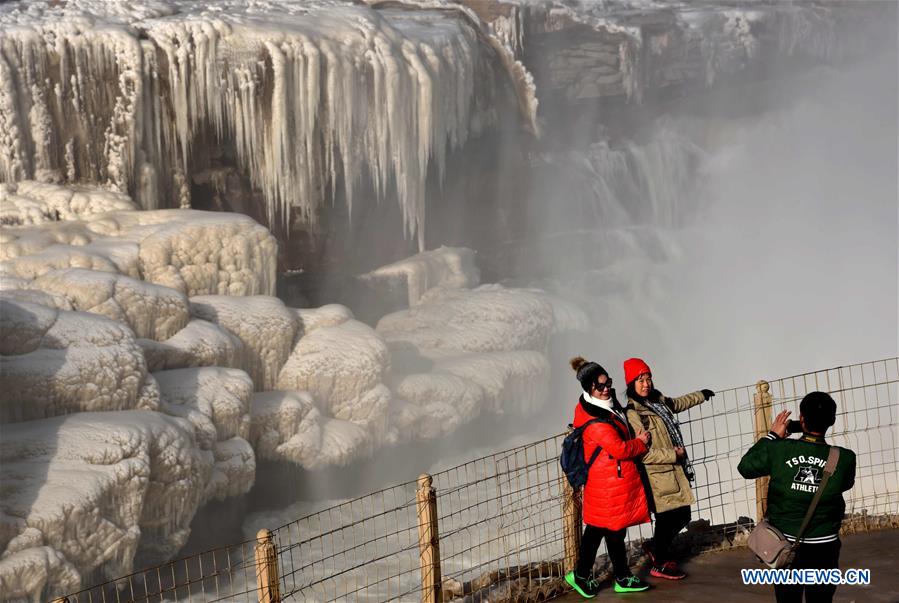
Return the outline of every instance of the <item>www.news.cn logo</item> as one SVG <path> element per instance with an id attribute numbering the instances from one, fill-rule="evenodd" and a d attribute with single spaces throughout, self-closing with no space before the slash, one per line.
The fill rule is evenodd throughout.
<path id="1" fill-rule="evenodd" d="M 743 585 L 861 585 L 870 585 L 870 569 L 848 569 L 844 572 L 838 569 L 741 569 Z"/>

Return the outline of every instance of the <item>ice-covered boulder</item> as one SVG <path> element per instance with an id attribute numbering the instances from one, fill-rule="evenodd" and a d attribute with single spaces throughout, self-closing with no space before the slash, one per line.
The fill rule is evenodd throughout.
<path id="1" fill-rule="evenodd" d="M 412 374 L 400 378 L 394 386 L 395 400 L 391 408 L 391 437 L 397 441 L 416 439 L 432 439 L 451 433 L 464 424 L 474 419 L 480 414 L 484 404 L 485 394 L 483 388 L 469 379 L 440 371 Z"/>
<path id="2" fill-rule="evenodd" d="M 584 333 L 589 331 L 591 327 L 590 319 L 583 309 L 573 302 L 540 289 L 526 289 L 527 292 L 537 296 L 552 307 L 554 322 L 553 334 L 569 332 L 574 333 Z"/>
<path id="3" fill-rule="evenodd" d="M 194 317 L 220 325 L 240 339 L 244 348 L 244 368 L 251 376 L 258 391 L 270 390 L 274 388 L 278 375 L 291 352 L 299 326 L 296 313 L 289 309 L 276 297 L 264 296 L 236 297 L 212 295 L 192 297 L 190 301 L 191 313 Z"/>
<path id="4" fill-rule="evenodd" d="M 497 285 L 483 285 L 473 290 L 437 289 L 431 290 L 416 307 L 386 315 L 378 322 L 377 331 L 388 342 L 407 342 L 420 349 L 463 350 L 473 352 L 524 350 L 545 350 L 550 336 L 555 331 L 555 321 L 552 305 L 541 296 L 523 290 L 507 289 Z"/>
<path id="5" fill-rule="evenodd" d="M 364 427 L 354 422 L 323 416 L 310 393 L 301 391 L 272 391 L 254 394 L 251 404 L 251 433 L 250 440 L 259 458 L 290 462 L 311 470 L 321 469 L 330 466 L 340 466 L 373 453 L 375 441 Z"/>
<path id="6" fill-rule="evenodd" d="M 75 186 L 62 186 L 54 184 L 27 180 L 25 181 L 0 183 L 0 225 L 26 225 L 54 221 L 74 220 L 88 215 L 120 210 L 132 210 L 137 208 L 128 196 L 118 192 L 91 187 Z"/>
<path id="7" fill-rule="evenodd" d="M 338 304 L 328 304 L 317 308 L 306 308 L 292 309 L 299 321 L 299 327 L 297 333 L 297 338 L 309 333 L 319 328 L 327 326 L 336 326 L 354 318 L 352 311 L 345 306 Z"/>
<path id="8" fill-rule="evenodd" d="M 248 375 L 242 370 L 217 367 L 201 367 L 162 371 L 152 374 L 159 386 L 161 403 L 160 410 L 170 415 L 186 418 L 195 427 L 198 443 L 205 449 L 211 449 L 214 443 L 237 437 L 245 438 L 249 437 L 250 419 L 249 412 L 253 383 Z"/>
<path id="9" fill-rule="evenodd" d="M 82 268 L 117 273 L 172 288 L 188 296 L 213 294 L 234 295 L 274 294 L 277 242 L 266 229 L 245 215 L 187 210 L 159 210 L 155 211 L 121 211 L 85 216 L 75 221 L 43 224 L 39 227 L 0 227 L 0 277 L 32 280 L 53 270 L 68 268 Z"/>
<path id="10" fill-rule="evenodd" d="M 152 372 L 165 370 L 203 366 L 214 366 L 240 368 L 244 367 L 244 346 L 239 338 L 220 326 L 200 319 L 192 319 L 185 327 L 165 341 L 156 341 L 139 338 L 138 343 L 143 350 L 146 359 L 148 370 Z"/>
<path id="11" fill-rule="evenodd" d="M 409 308 L 417 305 L 424 294 L 429 290 L 436 287 L 468 289 L 479 285 L 480 273 L 474 263 L 474 250 L 442 246 L 436 250 L 426 251 L 374 270 L 361 276 L 360 279 L 374 287 L 398 288 L 403 290 L 407 297 Z"/>
<path id="12" fill-rule="evenodd" d="M 105 254 L 89 246 L 52 245 L 31 254 L 23 255 L 0 261 L 0 279 L 13 278 L 29 281 L 33 280 L 52 271 L 65 269 L 76 268 L 114 273 L 123 273 L 122 267 L 115 262 Z"/>
<path id="13" fill-rule="evenodd" d="M 186 541 L 190 524 L 211 475 L 212 463 L 198 450 L 190 426 L 185 421 L 149 411 L 82 413 L 3 426 L 0 441 L 0 480 L 3 484 L 3 495 L 0 499 L 0 584 L 4 585 L 3 599 L 25 591 L 32 597 L 42 594 L 38 586 L 46 585 L 49 597 L 70 592 L 80 578 L 111 579 L 131 572 L 135 558 L 147 561 L 175 553 Z"/>
<path id="14" fill-rule="evenodd" d="M 51 595 L 76 592 L 82 585 L 82 576 L 75 566 L 68 562 L 64 554 L 49 546 L 33 546 L 0 557 L 0 590 L 5 600 L 35 600 L 35 593 L 42 593 L 48 587 Z M 25 528 L 25 532 L 31 531 L 40 533 L 32 528 Z"/>
<path id="15" fill-rule="evenodd" d="M 322 327 L 299 339 L 279 376 L 277 387 L 282 390 L 301 390 L 310 392 L 323 415 L 355 423 L 364 427 L 377 440 L 385 435 L 391 393 L 382 383 L 389 368 L 389 354 L 386 344 L 374 330 L 359 321 L 350 320 L 335 326 Z"/>
<path id="16" fill-rule="evenodd" d="M 71 309 L 98 314 L 126 324 L 131 327 L 137 337 L 161 341 L 170 338 L 187 324 L 189 315 L 188 301 L 184 294 L 173 289 L 140 281 L 123 275 L 82 269 L 67 269 L 49 272 L 31 282 L 30 288 L 40 290 L 52 295 L 65 297 Z"/>
<path id="17" fill-rule="evenodd" d="M 15 284 L 15 287 L 5 288 L 2 286 L 8 284 L 6 278 L 0 281 L 0 298 L 12 301 L 22 302 L 54 308 L 62 310 L 72 310 L 71 302 L 63 295 L 50 293 L 43 291 L 29 289 L 30 281 L 24 281 Z"/>
<path id="18" fill-rule="evenodd" d="M 269 460 L 284 460 L 309 468 L 317 468 L 321 463 L 322 431 L 322 416 L 309 392 L 293 391 L 270 391 L 253 394 L 250 405 L 251 415 L 250 441 L 259 457 Z"/>
<path id="19" fill-rule="evenodd" d="M 12 355 L 25 354 L 37 350 L 41 345 L 42 339 L 49 329 L 55 324 L 59 312 L 54 308 L 24 300 L 19 300 L 10 292 L 4 292 L 0 299 L 0 355 Z"/>
<path id="20" fill-rule="evenodd" d="M 392 386 L 396 399 L 391 409 L 391 435 L 399 441 L 407 439 L 431 439 L 446 435 L 476 418 L 483 412 L 497 413 L 510 412 L 527 415 L 538 409 L 546 400 L 550 369 L 548 361 L 542 353 L 531 351 L 464 353 L 431 350 L 424 352 L 431 364 L 427 372 L 414 372 L 398 376 Z"/>
<path id="21" fill-rule="evenodd" d="M 277 243 L 269 231 L 247 216 L 230 213 L 205 212 L 189 210 L 162 210 L 153 212 L 133 212 L 139 214 L 162 214 L 167 221 L 143 229 L 150 233 L 140 240 L 139 256 L 141 273 L 144 280 L 176 289 L 191 297 L 201 295 L 273 295 L 275 290 Z M 138 232 L 126 232 L 130 236 L 136 236 Z"/>
<path id="22" fill-rule="evenodd" d="M 549 362 L 544 354 L 529 350 L 468 354 L 444 354 L 439 352 L 432 355 L 435 360 L 435 370 L 462 377 L 480 386 L 484 393 L 483 403 L 485 410 L 496 413 L 511 411 L 523 414 L 529 414 L 540 408 L 547 398 L 550 373 Z"/>
<path id="23" fill-rule="evenodd" d="M 82 411 L 120 410 L 145 408 L 154 410 L 158 405 L 158 389 L 154 380 L 148 377 L 144 356 L 127 325 L 99 316 L 79 312 L 57 311 L 51 325 L 51 314 L 45 306 L 5 300 L 3 306 L 20 326 L 10 329 L 14 334 L 10 340 L 11 351 L 31 350 L 0 356 L 0 422 L 16 422 Z M 35 324 L 28 324 L 29 314 L 35 317 Z"/>
<path id="24" fill-rule="evenodd" d="M 216 500 L 220 500 L 248 493 L 255 482 L 256 458 L 254 450 L 248 441 L 241 437 L 234 437 L 227 440 L 215 442 L 212 449 L 214 462 L 212 475 L 206 486 L 201 503 Z"/>
<path id="25" fill-rule="evenodd" d="M 253 390 L 253 382 L 243 370 L 215 367 L 202 367 L 163 371 L 152 374 L 159 385 L 162 412 L 188 420 L 195 429 L 196 439 L 199 448 L 210 453 L 213 459 L 213 473 L 206 487 L 202 502 L 247 493 L 255 481 L 255 454 L 247 439 L 250 434 L 250 400 Z"/>

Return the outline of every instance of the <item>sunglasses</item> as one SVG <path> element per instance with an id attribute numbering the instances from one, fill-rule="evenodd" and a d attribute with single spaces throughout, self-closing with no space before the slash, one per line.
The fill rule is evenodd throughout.
<path id="1" fill-rule="evenodd" d="M 610 378 L 605 382 L 601 383 L 597 382 L 595 385 L 595 388 L 600 391 L 601 391 L 606 388 L 611 388 L 612 386 L 612 382 L 613 382 L 611 378 Z"/>

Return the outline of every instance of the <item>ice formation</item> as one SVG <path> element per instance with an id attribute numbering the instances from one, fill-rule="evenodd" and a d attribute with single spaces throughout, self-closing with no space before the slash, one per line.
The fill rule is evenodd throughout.
<path id="1" fill-rule="evenodd" d="M 34 181 L 8 182 L 0 184 L 0 224 L 9 225 L 26 225 L 37 224 L 49 221 L 64 221 L 77 219 L 84 216 L 119 210 L 137 209 L 126 194 L 84 187 L 69 187 Z"/>
<path id="2" fill-rule="evenodd" d="M 87 313 L 50 310 L 45 306 L 2 299 L 0 303 L 3 319 L 4 354 L 0 358 L 0 389 L 3 393 L 3 403 L 0 407 L 0 423 L 25 421 L 83 411 L 121 410 L 159 407 L 158 390 L 154 381 L 148 375 L 145 359 L 130 329 L 122 323 Z"/>
<path id="3" fill-rule="evenodd" d="M 188 322 L 189 313 L 187 297 L 182 293 L 169 288 L 147 283 L 119 274 L 74 268 L 49 272 L 31 282 L 29 287 L 66 300 L 66 308 L 98 314 L 127 324 L 134 332 L 137 337 L 158 340 L 168 339 L 183 328 Z"/>
<path id="4" fill-rule="evenodd" d="M 368 174 L 374 190 L 383 197 L 392 186 L 401 206 L 406 232 L 423 244 L 425 182 L 430 165 L 442 173 L 446 149 L 459 146 L 496 120 L 495 88 L 511 84 L 503 58 L 476 22 L 457 10 L 403 10 L 323 0 L 298 4 L 285 0 L 267 0 L 263 5 L 229 0 L 210 6 L 204 2 L 155 3 L 140 8 L 127 4 L 70 0 L 66 2 L 16 2 L 0 11 L 4 42 L 0 50 L 0 125 L 0 179 L 11 181 L 47 174 L 68 180 L 101 183 L 134 195 L 143 208 L 157 208 L 157 194 L 175 206 L 189 204 L 189 179 L 219 159 L 224 149 L 212 152 L 196 142 L 218 146 L 233 140 L 228 152 L 265 198 L 268 223 L 287 222 L 292 207 L 311 223 L 319 206 L 341 187 L 350 206 L 361 174 Z M 89 94 L 101 82 L 103 94 Z"/>
<path id="5" fill-rule="evenodd" d="M 349 320 L 338 325 L 319 328 L 300 338 L 278 376 L 277 389 L 306 391 L 311 393 L 314 401 L 324 415 L 354 423 L 363 427 L 365 440 L 372 443 L 381 443 L 386 434 L 391 393 L 383 383 L 389 368 L 389 353 L 385 343 L 371 327 L 354 320 Z"/>
<path id="6" fill-rule="evenodd" d="M 361 280 L 374 284 L 383 283 L 389 287 L 400 287 L 406 290 L 409 307 L 417 305 L 424 294 L 429 290 L 436 287 L 459 288 L 472 288 L 479 284 L 480 277 L 479 272 L 474 263 L 474 251 L 464 248 L 441 247 L 435 250 L 422 252 L 411 257 L 377 269 L 361 276 Z"/>
<path id="7" fill-rule="evenodd" d="M 418 348 L 460 350 L 475 352 L 522 350 L 544 350 L 556 326 L 552 305 L 542 297 L 523 290 L 507 289 L 498 285 L 483 285 L 473 290 L 463 290 L 439 288 L 431 290 L 420 304 L 412 308 L 387 315 L 378 322 L 377 331 L 389 342 L 407 342 Z"/>
<path id="8" fill-rule="evenodd" d="M 197 508 L 212 467 L 197 448 L 189 425 L 184 421 L 150 411 L 84 413 L 2 426 L 3 443 L 0 447 L 0 473 L 5 491 L 0 503 L 0 545 L 4 552 L 0 564 L 0 580 L 4 599 L 39 597 L 45 585 L 51 593 L 69 592 L 80 585 L 82 577 L 96 573 L 110 579 L 131 572 L 135 558 L 147 562 L 174 554 L 187 538 L 189 524 Z"/>
<path id="9" fill-rule="evenodd" d="M 149 371 L 155 371 L 203 366 L 214 366 L 240 368 L 244 367 L 244 346 L 240 339 L 218 325 L 200 319 L 192 319 L 185 327 L 165 341 L 156 341 L 139 338 L 138 343 L 143 350 Z"/>
<path id="10" fill-rule="evenodd" d="M 322 327 L 329 326 L 335 326 L 354 318 L 352 312 L 347 308 L 339 304 L 328 304 L 319 308 L 301 309 L 293 309 L 298 318 L 299 324 L 298 337 Z"/>
<path id="11" fill-rule="evenodd" d="M 0 277 L 29 281 L 58 269 L 79 268 L 116 273 L 174 289 L 188 296 L 216 294 L 235 295 L 270 294 L 274 293 L 277 243 L 268 231 L 247 216 L 184 210 L 137 211 L 133 210 L 82 216 L 80 220 L 47 223 L 38 227 L 3 228 L 0 232 Z"/>
<path id="12" fill-rule="evenodd" d="M 238 437 L 246 439 L 249 435 L 250 420 L 249 413 L 250 397 L 253 392 L 253 382 L 244 371 L 218 367 L 203 367 L 163 371 L 154 373 L 160 392 L 162 412 L 187 419 L 194 426 L 198 445 L 209 451 L 215 443 Z"/>
<path id="13" fill-rule="evenodd" d="M 217 324 L 236 336 L 243 343 L 244 355 L 243 368 L 249 373 L 258 391 L 270 390 L 274 388 L 279 372 L 291 353 L 298 329 L 297 316 L 278 299 L 270 296 L 235 297 L 231 296 L 197 296 L 191 298 L 191 314 L 195 317 Z"/>
<path id="14" fill-rule="evenodd" d="M 385 318 L 378 331 L 356 320 L 348 308 L 334 304 L 313 308 L 290 308 L 266 293 L 274 287 L 275 244 L 270 234 L 245 216 L 182 210 L 141 211 L 114 209 L 34 223 L 22 219 L 0 227 L 4 244 L 0 264 L 0 423 L 4 432 L 2 477 L 16 495 L 5 501 L 0 579 L 5 592 L 34 597 L 74 590 L 88 576 L 115 576 L 130 569 L 133 563 L 159 560 L 174 554 L 187 538 L 190 520 L 201 504 L 246 493 L 254 484 L 257 459 L 285 461 L 310 469 L 346 464 L 386 445 L 444 435 L 485 412 L 530 412 L 544 396 L 548 372 L 544 349 L 551 333 L 580 325 L 576 310 L 540 291 L 478 286 L 471 250 L 443 248 L 418 255 L 371 273 L 412 290 L 413 308 Z M 37 470 L 24 477 L 19 472 L 28 439 L 39 442 L 40 460 L 26 462 Z M 80 528 L 60 515 L 62 509 L 74 509 L 94 536 L 70 543 Z M 61 475 L 76 470 L 86 475 L 71 492 L 56 486 Z M 43 478 L 52 495 L 31 496 Z M 141 473 L 162 466 L 159 483 Z M 169 462 L 182 463 L 180 477 L 171 477 Z M 473 336 L 467 339 L 457 329 L 461 320 Z M 90 197 L 93 191 L 79 187 L 78 194 Z M 173 456 L 157 460 L 171 446 Z M 175 493 L 189 486 L 190 497 Z M 97 469 L 98 458 L 111 461 Z"/>

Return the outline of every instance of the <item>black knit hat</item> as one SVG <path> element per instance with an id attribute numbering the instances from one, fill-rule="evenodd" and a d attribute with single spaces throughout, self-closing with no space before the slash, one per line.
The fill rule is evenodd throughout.
<path id="1" fill-rule="evenodd" d="M 575 357 L 570 360 L 570 365 L 576 373 L 576 378 L 581 385 L 584 391 L 589 392 L 593 389 L 599 377 L 603 375 L 608 376 L 608 372 L 598 363 L 586 361 L 583 357 Z"/>
<path id="2" fill-rule="evenodd" d="M 836 415 L 836 403 L 830 395 L 824 392 L 815 391 L 806 395 L 800 403 L 799 409 L 807 427 L 811 431 L 823 433 L 828 428 L 834 424 Z"/>

